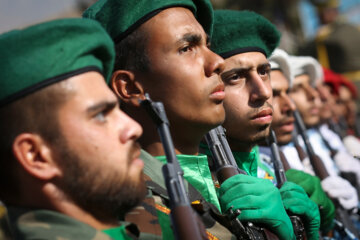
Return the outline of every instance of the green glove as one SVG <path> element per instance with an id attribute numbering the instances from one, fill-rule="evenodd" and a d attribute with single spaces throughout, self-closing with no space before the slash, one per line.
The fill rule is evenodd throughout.
<path id="1" fill-rule="evenodd" d="M 293 228 L 290 219 L 286 213 L 281 198 L 279 190 L 268 180 L 258 178 L 246 175 L 239 174 L 228 179 L 222 184 L 219 190 L 219 198 L 221 207 L 224 212 L 233 206 L 234 209 L 241 209 L 241 214 L 237 217 L 243 221 L 249 221 L 255 223 L 260 223 L 276 234 L 281 240 L 288 240 L 295 239 Z"/>
<path id="2" fill-rule="evenodd" d="M 318 240 L 319 238 L 320 216 L 317 204 L 310 200 L 306 194 L 303 188 L 291 182 L 285 182 L 281 188 L 280 187 L 280 192 L 285 209 L 289 212 L 294 215 L 299 215 L 303 221 L 305 227 L 307 238 L 309 240 Z"/>
<path id="3" fill-rule="evenodd" d="M 335 207 L 332 201 L 328 198 L 326 194 L 323 190 L 321 186 L 320 180 L 319 178 L 298 170 L 293 169 L 289 169 L 286 173 L 287 180 L 295 183 L 302 187 L 305 191 L 311 200 L 315 202 L 320 208 L 320 219 L 321 217 L 320 230 L 324 233 L 326 233 L 333 228 L 333 220 L 335 216 Z"/>

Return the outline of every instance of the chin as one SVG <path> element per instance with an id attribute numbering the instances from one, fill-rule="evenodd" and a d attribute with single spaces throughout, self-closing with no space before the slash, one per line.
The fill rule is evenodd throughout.
<path id="1" fill-rule="evenodd" d="M 311 118 L 310 118 L 305 121 L 304 122 L 306 126 L 306 128 L 311 128 L 317 126 L 319 124 L 320 118 L 318 117 L 313 117 Z"/>
<path id="2" fill-rule="evenodd" d="M 270 133 L 270 127 L 269 125 L 262 127 L 265 129 L 259 130 L 255 133 L 251 137 L 249 142 L 256 144 L 264 142 L 269 135 Z"/>
<path id="3" fill-rule="evenodd" d="M 282 146 L 280 145 L 286 145 L 292 141 L 292 134 L 285 134 L 278 136 L 278 135 L 276 136 L 278 144 L 278 145 Z"/>
<path id="4" fill-rule="evenodd" d="M 225 119 L 225 112 L 223 109 L 222 111 L 215 113 L 212 115 L 212 121 L 208 124 L 213 126 L 211 128 L 211 129 L 216 127 L 224 123 Z"/>

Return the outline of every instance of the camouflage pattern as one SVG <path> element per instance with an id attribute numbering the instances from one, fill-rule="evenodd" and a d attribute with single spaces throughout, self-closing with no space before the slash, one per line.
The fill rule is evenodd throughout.
<path id="1" fill-rule="evenodd" d="M 161 169 L 163 164 L 146 152 L 142 150 L 141 157 L 145 164 L 144 170 L 146 183 L 148 190 L 148 195 L 139 207 L 128 213 L 125 219 L 127 221 L 135 223 L 140 229 L 140 240 L 145 235 L 149 234 L 155 236 L 151 239 L 164 239 L 169 240 L 174 239 L 173 233 L 171 228 L 170 211 L 168 203 L 168 197 Z M 185 187 L 194 208 L 200 215 L 205 225 L 209 239 L 211 240 L 215 240 L 219 239 L 226 240 L 236 239 L 236 237 L 223 225 L 226 220 L 224 216 L 220 213 L 214 205 L 207 203 L 196 189 L 187 182 L 185 180 Z"/>
<path id="2" fill-rule="evenodd" d="M 40 209 L 31 209 L 15 207 L 9 207 L 8 209 L 11 228 L 14 230 L 14 238 L 20 240 L 35 239 L 58 240 L 122 240 L 120 239 L 114 239 L 102 232 L 97 230 L 86 224 L 76 220 L 58 212 Z"/>

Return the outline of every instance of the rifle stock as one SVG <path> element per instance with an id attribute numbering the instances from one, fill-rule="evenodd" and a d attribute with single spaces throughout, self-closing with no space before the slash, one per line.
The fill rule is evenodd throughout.
<path id="1" fill-rule="evenodd" d="M 183 172 L 178 162 L 175 152 L 169 128 L 169 124 L 163 104 L 160 102 L 153 102 L 150 98 L 148 94 L 146 94 L 146 99 L 140 102 L 141 104 L 146 110 L 153 120 L 157 127 L 160 138 L 163 145 L 168 164 L 163 165 L 162 171 L 164 176 L 165 182 L 169 197 L 171 213 L 170 214 L 176 240 L 201 240 L 208 239 L 205 228 L 202 221 L 192 208 L 185 189 L 183 177 Z"/>

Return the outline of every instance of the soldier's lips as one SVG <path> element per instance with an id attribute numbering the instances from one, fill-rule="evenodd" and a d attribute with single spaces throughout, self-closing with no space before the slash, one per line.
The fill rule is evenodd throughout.
<path id="1" fill-rule="evenodd" d="M 315 115 L 319 114 L 319 108 L 315 107 L 312 107 L 312 109 L 311 107 L 309 111 L 311 115 Z"/>
<path id="2" fill-rule="evenodd" d="M 221 83 L 217 85 L 213 90 L 210 95 L 210 99 L 215 101 L 220 102 L 224 100 L 225 96 L 224 88 L 224 84 L 222 83 Z"/>
<path id="3" fill-rule="evenodd" d="M 272 109 L 270 108 L 268 108 L 261 111 L 255 115 L 251 118 L 251 122 L 258 124 L 270 124 L 272 121 Z"/>
<path id="4" fill-rule="evenodd" d="M 289 122 L 283 124 L 279 127 L 281 131 L 282 130 L 284 132 L 292 132 L 294 129 L 294 125 L 293 121 Z"/>

